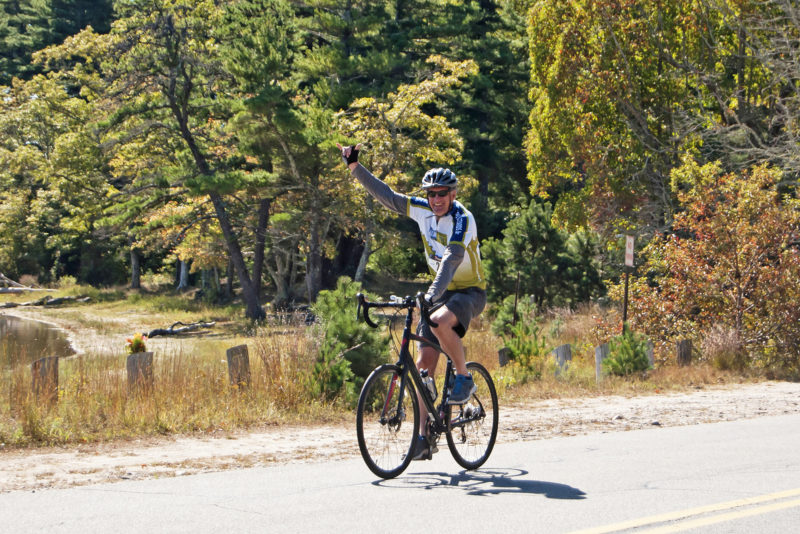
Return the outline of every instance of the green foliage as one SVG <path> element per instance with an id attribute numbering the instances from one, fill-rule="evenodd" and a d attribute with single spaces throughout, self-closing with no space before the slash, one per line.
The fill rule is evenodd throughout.
<path id="1" fill-rule="evenodd" d="M 669 192 L 669 173 L 687 152 L 704 161 L 721 161 L 726 169 L 742 169 L 756 162 L 769 162 L 797 173 L 796 151 L 797 133 L 790 125 L 797 112 L 796 92 L 782 89 L 793 84 L 789 35 L 796 36 L 798 7 L 792 2 L 736 2 L 725 0 L 702 4 L 673 0 L 661 2 L 588 2 L 577 0 L 545 0 L 533 3 L 528 20 L 531 67 L 531 126 L 526 143 L 532 192 L 551 197 L 558 222 L 576 226 L 591 224 L 609 236 L 634 226 L 644 233 L 664 230 L 681 206 Z"/>
<path id="2" fill-rule="evenodd" d="M 495 307 L 493 311 L 495 314 L 491 329 L 492 333 L 497 336 L 509 335 L 511 330 L 512 324 L 516 323 L 525 322 L 535 319 L 536 308 L 530 295 L 521 295 L 517 298 L 514 294 L 506 296 L 500 305 Z M 516 301 L 516 313 L 515 310 L 515 299 Z"/>
<path id="3" fill-rule="evenodd" d="M 509 349 L 509 358 L 518 368 L 525 380 L 530 379 L 540 379 L 545 368 L 548 354 L 550 350 L 547 346 L 546 336 L 542 334 L 541 328 L 536 319 L 532 321 L 520 321 L 516 324 L 510 326 L 509 333 L 501 335 L 505 348 Z"/>
<path id="4" fill-rule="evenodd" d="M 564 231 L 556 228 L 551 224 L 552 212 L 550 204 L 533 200 L 529 206 L 510 222 L 504 231 L 502 240 L 490 239 L 485 242 L 482 249 L 488 279 L 492 280 L 486 292 L 491 300 L 505 299 L 507 295 L 517 293 L 517 277 L 519 277 L 519 294 L 529 296 L 539 312 L 549 306 L 572 305 L 602 295 L 605 290 L 599 275 L 594 257 L 596 250 L 596 241 L 584 232 L 571 236 Z"/>
<path id="5" fill-rule="evenodd" d="M 603 360 L 602 365 L 604 372 L 618 376 L 626 376 L 649 369 L 650 365 L 647 353 L 647 338 L 642 334 L 637 333 L 632 330 L 626 325 L 622 334 L 613 338 L 609 342 L 609 354 L 607 358 Z"/>
<path id="6" fill-rule="evenodd" d="M 357 383 L 363 382 L 363 379 L 358 379 L 351 369 L 351 364 L 341 353 L 335 354 L 329 351 L 321 352 L 318 361 L 314 363 L 311 373 L 311 380 L 308 387 L 309 393 L 315 398 L 328 400 L 339 399 L 347 406 L 354 406 L 357 401 L 358 394 Z"/>
<path id="7" fill-rule="evenodd" d="M 321 291 L 312 311 L 320 318 L 322 333 L 317 362 L 314 368 L 314 377 L 320 384 L 321 391 L 327 396 L 341 394 L 347 399 L 351 399 L 350 395 L 378 364 L 387 362 L 389 338 L 356 319 L 356 297 L 361 285 L 344 276 L 337 281 L 336 289 Z"/>
<path id="8" fill-rule="evenodd" d="M 68 36 L 74 35 L 90 24 L 97 32 L 107 32 L 112 13 L 111 0 L 20 0 L 0 3 L 0 48 L 3 52 L 0 56 L 0 85 L 10 85 L 12 78 L 29 79 L 37 73 L 43 72 L 42 66 L 32 61 L 31 57 L 35 52 L 53 44 L 58 44 Z"/>
<path id="9" fill-rule="evenodd" d="M 379 272 L 398 279 L 413 279 L 428 273 L 427 263 L 417 232 L 413 234 L 397 234 L 393 236 L 388 236 L 384 244 L 370 255 L 368 269 L 375 272 Z"/>

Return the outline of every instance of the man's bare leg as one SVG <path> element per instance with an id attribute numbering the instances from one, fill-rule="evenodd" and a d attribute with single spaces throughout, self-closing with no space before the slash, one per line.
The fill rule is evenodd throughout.
<path id="1" fill-rule="evenodd" d="M 466 375 L 468 372 L 466 367 L 466 363 L 463 345 L 461 338 L 453 329 L 460 323 L 454 313 L 448 309 L 445 305 L 434 312 L 431 316 L 432 321 L 439 324 L 436 328 L 432 328 L 432 330 L 439 341 L 440 346 L 450 357 L 453 362 L 457 374 Z"/>

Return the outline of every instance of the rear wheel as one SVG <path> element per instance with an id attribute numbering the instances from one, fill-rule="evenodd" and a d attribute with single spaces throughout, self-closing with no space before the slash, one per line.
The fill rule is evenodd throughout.
<path id="1" fill-rule="evenodd" d="M 472 376 L 477 389 L 467 402 L 461 405 L 451 405 L 447 407 L 446 420 L 447 430 L 446 437 L 449 449 L 457 463 L 467 469 L 475 469 L 483 465 L 490 455 L 496 440 L 498 428 L 499 410 L 496 391 L 490 374 L 483 366 L 475 362 L 468 362 L 467 367 Z"/>
<path id="2" fill-rule="evenodd" d="M 362 457 L 370 470 L 378 476 L 386 479 L 396 477 L 406 469 L 410 462 L 419 427 L 419 417 L 417 409 L 417 395 L 410 380 L 406 380 L 405 388 L 401 388 L 401 369 L 397 366 L 388 364 L 376 368 L 365 381 L 359 398 L 357 410 L 357 437 Z"/>

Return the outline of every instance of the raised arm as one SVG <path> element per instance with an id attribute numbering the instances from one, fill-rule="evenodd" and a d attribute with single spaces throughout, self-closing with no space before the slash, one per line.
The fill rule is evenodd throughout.
<path id="1" fill-rule="evenodd" d="M 361 145 L 343 147 L 337 144 L 342 153 L 342 157 L 347 164 L 352 174 L 378 202 L 387 208 L 401 215 L 407 215 L 408 196 L 396 192 L 383 182 L 376 177 L 362 165 L 358 161 L 358 155 Z"/>

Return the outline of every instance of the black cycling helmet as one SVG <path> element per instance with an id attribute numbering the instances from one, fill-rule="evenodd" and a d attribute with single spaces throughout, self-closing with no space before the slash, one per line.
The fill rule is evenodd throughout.
<path id="1" fill-rule="evenodd" d="M 444 168 L 434 168 L 427 171 L 422 180 L 422 190 L 434 187 L 447 187 L 452 189 L 457 187 L 457 179 L 455 174 L 450 169 Z"/>

